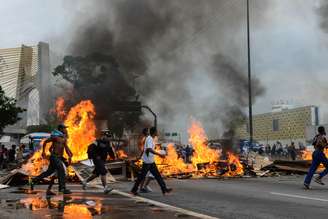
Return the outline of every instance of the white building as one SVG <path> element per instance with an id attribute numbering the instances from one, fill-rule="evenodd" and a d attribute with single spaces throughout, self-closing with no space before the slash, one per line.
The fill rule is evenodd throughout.
<path id="1" fill-rule="evenodd" d="M 49 45 L 43 42 L 39 42 L 37 46 L 30 46 L 22 45 L 21 47 L 15 48 L 0 49 L 0 85 L 7 96 L 17 99 L 17 105 L 28 110 L 22 115 L 23 119 L 15 126 L 21 128 L 31 125 L 37 125 L 44 122 L 45 117 L 49 108 L 50 97 L 49 88 L 50 80 Z"/>

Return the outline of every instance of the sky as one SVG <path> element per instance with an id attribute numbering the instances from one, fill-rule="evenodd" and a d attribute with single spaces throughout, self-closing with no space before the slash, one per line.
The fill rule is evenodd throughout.
<path id="1" fill-rule="evenodd" d="M 255 113 L 262 113 L 270 111 L 272 104 L 281 100 L 298 106 L 307 105 L 316 105 L 320 107 L 322 123 L 328 123 L 328 100 L 326 91 L 328 91 L 326 71 L 328 67 L 328 37 L 320 28 L 319 16 L 316 11 L 320 1 L 298 0 L 263 0 L 270 2 L 270 7 L 266 12 L 266 23 L 255 30 L 251 30 L 252 73 L 257 76 L 266 88 L 265 94 L 258 98 L 254 106 Z M 18 47 L 22 44 L 33 45 L 40 41 L 44 41 L 50 44 L 52 64 L 54 67 L 67 52 L 71 41 L 70 37 L 74 30 L 74 22 L 78 19 L 85 19 L 86 13 L 95 1 L 77 0 L 68 1 L 62 0 L 47 1 L 41 0 L 9 0 L 2 2 L 0 8 L 0 24 L 1 28 L 0 41 L 0 48 Z"/>

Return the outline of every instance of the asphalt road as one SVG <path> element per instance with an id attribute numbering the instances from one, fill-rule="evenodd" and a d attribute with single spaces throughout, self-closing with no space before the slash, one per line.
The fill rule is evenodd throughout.
<path id="1" fill-rule="evenodd" d="M 228 179 L 221 180 L 215 179 L 194 179 L 182 180 L 172 179 L 166 180 L 168 185 L 174 189 L 174 192 L 168 196 L 162 196 L 155 181 L 150 186 L 154 189 L 154 193 L 144 194 L 140 196 L 168 204 L 219 218 L 298 218 L 296 219 L 305 218 L 328 218 L 328 183 L 328 179 L 324 180 L 327 185 L 323 186 L 312 183 L 312 190 L 304 190 L 302 184 L 304 176 L 285 176 L 265 178 L 250 178 Z M 128 192 L 132 186 L 132 182 L 125 182 L 113 185 L 116 188 Z"/>

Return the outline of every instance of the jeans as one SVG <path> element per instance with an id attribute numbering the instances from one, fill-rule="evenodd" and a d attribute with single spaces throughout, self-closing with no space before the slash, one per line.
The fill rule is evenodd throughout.
<path id="1" fill-rule="evenodd" d="M 321 163 L 325 166 L 325 170 L 323 171 L 319 174 L 320 178 L 321 178 L 328 174 L 328 160 L 325 155 L 323 151 L 319 150 L 315 150 L 312 155 L 312 163 L 309 170 L 304 182 L 304 184 L 310 185 L 312 178 L 317 169 Z"/>
<path id="2" fill-rule="evenodd" d="M 65 171 L 64 164 L 61 158 L 55 155 L 51 155 L 50 158 L 50 163 L 47 170 L 38 176 L 33 179 L 33 181 L 37 182 L 44 178 L 45 178 L 51 175 L 56 172 L 57 172 L 59 186 L 59 190 L 65 189 Z"/>
<path id="3" fill-rule="evenodd" d="M 133 192 L 137 192 L 140 184 L 145 178 L 149 170 L 154 177 L 161 188 L 162 192 L 165 192 L 167 188 L 165 183 L 159 172 L 155 163 L 147 164 L 148 163 L 143 163 L 142 168 L 139 174 L 131 191 Z"/>

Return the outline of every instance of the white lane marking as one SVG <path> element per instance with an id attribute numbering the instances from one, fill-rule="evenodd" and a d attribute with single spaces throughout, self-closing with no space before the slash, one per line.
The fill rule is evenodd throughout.
<path id="1" fill-rule="evenodd" d="M 270 194 L 275 195 L 283 196 L 288 197 L 297 198 L 304 199 L 313 200 L 317 201 L 328 202 L 328 199 L 324 199 L 313 197 L 303 196 L 299 195 L 287 194 L 274 192 L 270 192 Z"/>
<path id="2" fill-rule="evenodd" d="M 114 190 L 111 191 L 111 193 L 121 195 L 125 197 L 128 197 L 137 201 L 141 201 L 146 203 L 155 205 L 156 206 L 161 207 L 164 209 L 170 210 L 171 211 L 175 211 L 184 214 L 189 215 L 195 217 L 206 219 L 218 219 L 220 218 L 210 216 L 192 211 L 177 207 L 167 204 L 149 199 L 143 197 L 137 196 L 135 196 L 131 194 L 114 189 Z M 94 187 L 98 188 L 103 189 L 103 187 L 99 185 L 91 185 Z"/>

